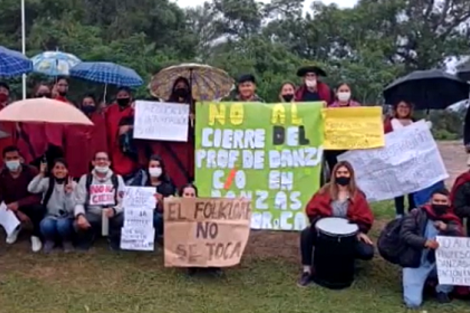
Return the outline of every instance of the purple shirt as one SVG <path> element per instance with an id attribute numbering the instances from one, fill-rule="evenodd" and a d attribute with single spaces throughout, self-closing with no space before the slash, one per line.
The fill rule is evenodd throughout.
<path id="1" fill-rule="evenodd" d="M 360 103 L 356 102 L 357 101 L 350 100 L 347 106 L 341 106 L 339 102 L 336 99 L 336 101 L 329 105 L 328 107 L 356 107 L 361 106 Z"/>

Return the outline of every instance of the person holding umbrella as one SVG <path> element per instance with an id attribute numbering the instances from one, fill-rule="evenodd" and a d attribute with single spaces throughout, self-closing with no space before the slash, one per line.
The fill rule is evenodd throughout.
<path id="1" fill-rule="evenodd" d="M 301 68 L 297 72 L 297 76 L 303 78 L 303 85 L 298 88 L 295 94 L 295 101 L 300 102 L 309 102 L 324 101 L 328 106 L 332 101 L 332 95 L 331 90 L 328 85 L 322 82 L 318 78 L 321 76 L 326 77 L 325 71 L 320 68 L 316 66 L 306 66 Z"/>

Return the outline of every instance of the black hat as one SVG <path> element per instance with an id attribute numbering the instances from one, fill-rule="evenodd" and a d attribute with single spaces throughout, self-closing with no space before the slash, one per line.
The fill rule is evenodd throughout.
<path id="1" fill-rule="evenodd" d="M 316 66 L 306 66 L 298 69 L 297 74 L 297 76 L 302 77 L 306 75 L 308 73 L 314 73 L 318 76 L 322 76 L 325 77 L 327 76 L 326 72 L 322 69 Z"/>
<path id="2" fill-rule="evenodd" d="M 8 90 L 9 92 L 10 90 L 10 89 L 9 85 L 5 82 L 0 82 L 0 87 L 2 87 Z"/>
<path id="3" fill-rule="evenodd" d="M 248 82 L 256 83 L 256 79 L 255 79 L 254 75 L 250 74 L 246 74 L 239 76 L 239 78 L 237 80 L 238 85 L 239 84 L 243 83 Z"/>

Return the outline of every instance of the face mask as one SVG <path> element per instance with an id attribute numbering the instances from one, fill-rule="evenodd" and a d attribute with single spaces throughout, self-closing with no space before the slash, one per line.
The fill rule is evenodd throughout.
<path id="1" fill-rule="evenodd" d="M 342 177 L 337 177 L 336 179 L 336 183 L 339 185 L 344 186 L 348 185 L 350 181 L 350 178 L 349 177 L 345 177 L 341 176 Z"/>
<path id="2" fill-rule="evenodd" d="M 6 167 L 11 171 L 16 171 L 20 168 L 20 164 L 21 165 L 19 160 L 11 160 L 13 161 L 9 161 L 5 162 Z"/>
<path id="3" fill-rule="evenodd" d="M 0 93 L 0 102 L 2 102 L 2 103 L 7 101 L 9 97 L 8 96 L 8 95 L 2 93 L 1 95 Z"/>
<path id="4" fill-rule="evenodd" d="M 317 81 L 314 79 L 309 79 L 308 81 L 307 79 L 305 83 L 307 87 L 311 88 L 315 88 L 317 85 Z"/>
<path id="5" fill-rule="evenodd" d="M 66 178 L 55 178 L 56 183 L 61 184 L 63 184 L 65 182 Z"/>
<path id="6" fill-rule="evenodd" d="M 188 95 L 188 90 L 185 88 L 177 88 L 176 90 L 175 88 L 175 92 L 174 90 L 176 96 L 184 98 L 185 97 Z"/>
<path id="7" fill-rule="evenodd" d="M 94 168 L 96 172 L 103 174 L 107 173 L 109 170 L 109 166 L 95 166 Z"/>
<path id="8" fill-rule="evenodd" d="M 291 102 L 294 97 L 294 95 L 292 94 L 285 94 L 287 95 L 282 95 L 282 98 L 285 99 L 283 100 L 287 102 Z"/>
<path id="9" fill-rule="evenodd" d="M 448 205 L 434 204 L 432 206 L 432 210 L 434 211 L 436 215 L 442 215 L 446 213 L 449 209 L 449 207 Z"/>
<path id="10" fill-rule="evenodd" d="M 62 97 L 65 97 L 67 95 L 67 91 L 61 91 L 57 93 Z"/>
<path id="11" fill-rule="evenodd" d="M 338 92 L 337 96 L 339 101 L 344 102 L 348 101 L 350 100 L 350 96 L 351 96 L 350 92 Z"/>
<path id="12" fill-rule="evenodd" d="M 149 168 L 149 173 L 151 177 L 155 177 L 156 178 L 161 176 L 162 174 L 162 168 L 158 167 L 152 167 L 154 168 Z"/>
<path id="13" fill-rule="evenodd" d="M 86 105 L 88 106 L 83 106 L 82 108 L 82 112 L 86 114 L 90 114 L 94 112 L 95 111 L 95 107 L 93 106 Z"/>
<path id="14" fill-rule="evenodd" d="M 126 107 L 130 102 L 130 98 L 119 98 L 116 100 L 118 105 L 121 107 Z"/>

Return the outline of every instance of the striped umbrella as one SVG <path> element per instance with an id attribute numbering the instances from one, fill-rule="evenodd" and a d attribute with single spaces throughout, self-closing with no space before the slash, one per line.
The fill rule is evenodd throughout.
<path id="1" fill-rule="evenodd" d="M 33 65 L 31 61 L 25 56 L 21 53 L 17 51 L 11 50 L 0 45 L 0 76 L 5 77 L 9 77 L 16 76 L 29 73 L 33 70 Z"/>
<path id="2" fill-rule="evenodd" d="M 67 53 L 59 51 L 47 51 L 33 57 L 31 60 L 33 63 L 35 72 L 44 74 L 50 76 L 65 76 L 69 75 L 70 68 L 82 62 L 81 60 L 74 55 Z"/>

